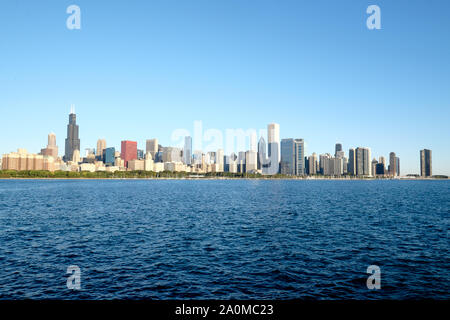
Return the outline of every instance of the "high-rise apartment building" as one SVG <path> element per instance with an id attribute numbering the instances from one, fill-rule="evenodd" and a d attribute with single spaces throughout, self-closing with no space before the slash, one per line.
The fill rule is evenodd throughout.
<path id="1" fill-rule="evenodd" d="M 352 175 L 356 175 L 356 152 L 354 148 L 350 148 L 349 150 L 348 167 L 348 171 L 347 169 L 348 174 Z"/>
<path id="2" fill-rule="evenodd" d="M 80 150 L 79 127 L 76 123 L 76 116 L 75 111 L 73 106 L 72 105 L 71 110 L 71 111 L 69 115 L 69 123 L 67 126 L 67 137 L 65 141 L 65 152 L 64 161 L 72 161 L 73 157 L 73 154 L 75 150 Z"/>
<path id="3" fill-rule="evenodd" d="M 296 161 L 295 162 L 295 175 L 304 175 L 306 170 L 305 167 L 305 157 L 304 155 L 305 151 L 304 144 L 304 140 L 302 139 L 294 139 L 295 157 Z"/>
<path id="4" fill-rule="evenodd" d="M 328 175 L 329 174 L 329 170 L 328 165 L 329 167 L 329 161 L 327 160 L 331 158 L 331 155 L 328 153 L 325 154 L 323 154 L 319 155 L 319 170 L 320 174 L 324 175 Z"/>
<path id="5" fill-rule="evenodd" d="M 432 175 L 432 151 L 428 149 L 422 149 L 424 150 L 420 150 L 420 168 L 421 176 L 424 177 L 431 177 Z"/>
<path id="6" fill-rule="evenodd" d="M 137 142 L 133 141 L 127 141 L 127 140 L 121 142 L 121 158 L 124 162 L 124 166 L 128 168 L 128 161 L 137 159 Z"/>
<path id="7" fill-rule="evenodd" d="M 308 158 L 308 162 L 309 168 L 308 172 L 310 175 L 314 175 L 317 174 L 318 170 L 318 162 L 316 153 L 314 153 Z"/>
<path id="8" fill-rule="evenodd" d="M 391 152 L 389 155 L 389 162 L 388 171 L 390 176 L 394 176 L 398 175 L 397 170 L 398 169 L 397 158 L 395 152 Z"/>
<path id="9" fill-rule="evenodd" d="M 40 170 L 55 171 L 56 167 L 55 160 L 52 156 L 32 154 L 30 154 L 24 149 L 20 149 L 16 152 L 13 152 L 9 154 L 4 154 L 2 160 L 2 170 L 15 170 L 19 171 L 28 170 Z"/>
<path id="10" fill-rule="evenodd" d="M 372 171 L 371 158 L 371 153 L 370 148 L 361 147 L 357 147 L 359 148 L 356 148 L 356 175 L 361 176 L 371 176 Z"/>

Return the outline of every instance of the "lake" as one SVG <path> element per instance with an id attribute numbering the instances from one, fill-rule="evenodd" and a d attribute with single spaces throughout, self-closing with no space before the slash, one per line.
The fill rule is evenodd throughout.
<path id="1" fill-rule="evenodd" d="M 0 180 L 0 299 L 321 299 L 402 299 L 421 298 L 450 299 L 449 252 L 450 181 L 395 181 L 215 180 Z M 380 266 L 381 290 L 369 290 L 366 284 L 369 265 Z M 69 290 L 66 285 L 69 265 L 80 267 L 80 290 Z"/>

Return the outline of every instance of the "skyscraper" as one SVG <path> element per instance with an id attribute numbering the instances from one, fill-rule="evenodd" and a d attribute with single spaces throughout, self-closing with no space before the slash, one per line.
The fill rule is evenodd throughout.
<path id="1" fill-rule="evenodd" d="M 42 149 L 40 154 L 46 156 L 51 156 L 56 160 L 58 156 L 58 148 L 56 144 L 56 137 L 54 133 L 50 133 L 48 136 L 48 144 L 46 148 Z"/>
<path id="2" fill-rule="evenodd" d="M 337 153 L 342 151 L 342 144 L 340 143 L 336 143 L 335 148 L 335 157 L 339 157 L 337 155 L 339 154 Z"/>
<path id="3" fill-rule="evenodd" d="M 263 166 L 267 164 L 266 144 L 265 140 L 263 137 L 261 137 L 258 143 L 258 166 L 257 164 L 258 170 L 262 170 Z"/>
<path id="4" fill-rule="evenodd" d="M 374 158 L 371 163 L 372 167 L 371 171 L 373 176 L 376 176 L 376 171 L 378 170 L 376 170 L 378 163 L 378 161 Z"/>
<path id="5" fill-rule="evenodd" d="M 281 142 L 281 155 L 280 170 L 281 174 L 289 175 L 293 175 L 295 174 L 295 170 L 294 168 L 295 164 L 294 143 L 294 139 L 282 139 Z"/>
<path id="6" fill-rule="evenodd" d="M 316 153 L 314 153 L 309 157 L 308 161 L 309 169 L 308 171 L 309 175 L 313 175 L 317 174 L 318 168 L 318 164 L 317 157 Z"/>
<path id="7" fill-rule="evenodd" d="M 361 147 L 357 147 L 359 148 L 356 148 L 356 175 L 361 176 L 370 176 L 372 172 L 371 157 L 371 153 L 370 148 Z"/>
<path id="8" fill-rule="evenodd" d="M 329 163 L 330 161 L 328 160 L 332 157 L 331 156 L 328 152 L 327 154 L 323 154 L 319 155 L 319 170 L 322 175 L 329 175 L 330 173 Z"/>
<path id="9" fill-rule="evenodd" d="M 106 140 L 104 139 L 98 139 L 97 143 L 96 156 L 98 157 L 103 156 L 103 150 L 106 149 L 107 145 L 106 144 Z"/>
<path id="10" fill-rule="evenodd" d="M 146 154 L 148 151 L 152 155 L 152 159 L 155 160 L 156 154 L 158 153 L 159 149 L 158 143 L 158 139 L 148 139 L 150 140 L 146 140 Z"/>
<path id="11" fill-rule="evenodd" d="M 65 152 L 64 161 L 72 161 L 74 152 L 76 150 L 80 150 L 79 127 L 76 123 L 76 117 L 75 110 L 73 106 L 71 106 L 71 111 L 69 115 L 69 123 L 67 126 L 67 137 L 65 141 Z"/>
<path id="12" fill-rule="evenodd" d="M 257 152 L 252 150 L 250 150 L 245 153 L 245 172 L 252 173 L 256 172 L 257 168 Z"/>
<path id="13" fill-rule="evenodd" d="M 191 165 L 192 161 L 192 139 L 190 136 L 186 136 L 185 139 L 183 154 L 184 162 L 187 165 Z"/>
<path id="14" fill-rule="evenodd" d="M 133 141 L 122 141 L 121 144 L 121 158 L 124 162 L 124 166 L 128 168 L 128 161 L 137 159 L 137 142 Z"/>
<path id="15" fill-rule="evenodd" d="M 273 123 L 268 125 L 268 152 L 269 162 L 267 168 L 263 172 L 270 174 L 277 174 L 279 171 L 279 165 L 281 156 L 280 153 L 280 128 L 279 124 Z"/>
<path id="16" fill-rule="evenodd" d="M 304 175 L 305 173 L 305 166 L 304 145 L 304 140 L 302 139 L 294 139 L 295 159 L 295 175 Z"/>
<path id="17" fill-rule="evenodd" d="M 394 176 L 398 175 L 397 174 L 397 166 L 398 168 L 396 161 L 397 163 L 397 158 L 395 152 L 391 152 L 389 155 L 389 164 L 388 169 L 389 175 Z"/>
<path id="18" fill-rule="evenodd" d="M 304 175 L 305 171 L 304 147 L 304 143 L 303 139 L 281 139 L 281 156 L 280 169 L 282 174 L 291 175 Z"/>
<path id="19" fill-rule="evenodd" d="M 105 148 L 103 151 L 103 156 L 102 154 L 103 162 L 108 166 L 114 166 L 115 160 L 115 148 L 113 147 L 109 147 L 111 148 Z"/>
<path id="20" fill-rule="evenodd" d="M 400 161 L 399 157 L 396 157 L 396 172 L 397 176 L 400 176 Z"/>
<path id="21" fill-rule="evenodd" d="M 432 175 L 432 151 L 428 149 L 422 149 L 424 150 L 420 150 L 420 168 L 421 176 L 424 177 L 431 177 Z"/>
<path id="22" fill-rule="evenodd" d="M 349 151 L 348 168 L 348 170 L 347 170 L 350 175 L 356 175 L 356 153 L 354 148 L 350 148 Z"/>

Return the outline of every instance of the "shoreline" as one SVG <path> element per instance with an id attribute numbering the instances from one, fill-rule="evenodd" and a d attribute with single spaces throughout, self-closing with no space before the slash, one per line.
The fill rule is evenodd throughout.
<path id="1" fill-rule="evenodd" d="M 334 177 L 324 178 L 325 177 L 317 178 L 276 178 L 270 177 L 266 178 L 262 177 L 184 177 L 180 178 L 174 177 L 163 177 L 141 178 L 129 178 L 112 177 L 108 178 L 100 177 L 60 177 L 0 177 L 0 180 L 267 180 L 274 181 L 278 180 L 289 181 L 445 181 L 450 179 L 450 178 L 407 178 L 409 177 L 401 178 L 338 178 Z"/>

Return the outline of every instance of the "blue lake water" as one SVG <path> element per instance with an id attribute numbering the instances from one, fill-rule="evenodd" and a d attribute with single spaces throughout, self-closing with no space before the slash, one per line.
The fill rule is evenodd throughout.
<path id="1" fill-rule="evenodd" d="M 165 180 L 0 180 L 0 299 L 260 299 L 399 299 L 422 298 L 450 299 L 449 271 L 450 181 L 315 181 L 209 180 L 205 181 Z M 78 265 L 81 270 L 81 291 L 69 290 L 66 285 L 68 265 Z M 381 270 L 381 290 L 369 290 L 366 285 L 368 265 L 378 265 Z"/>

